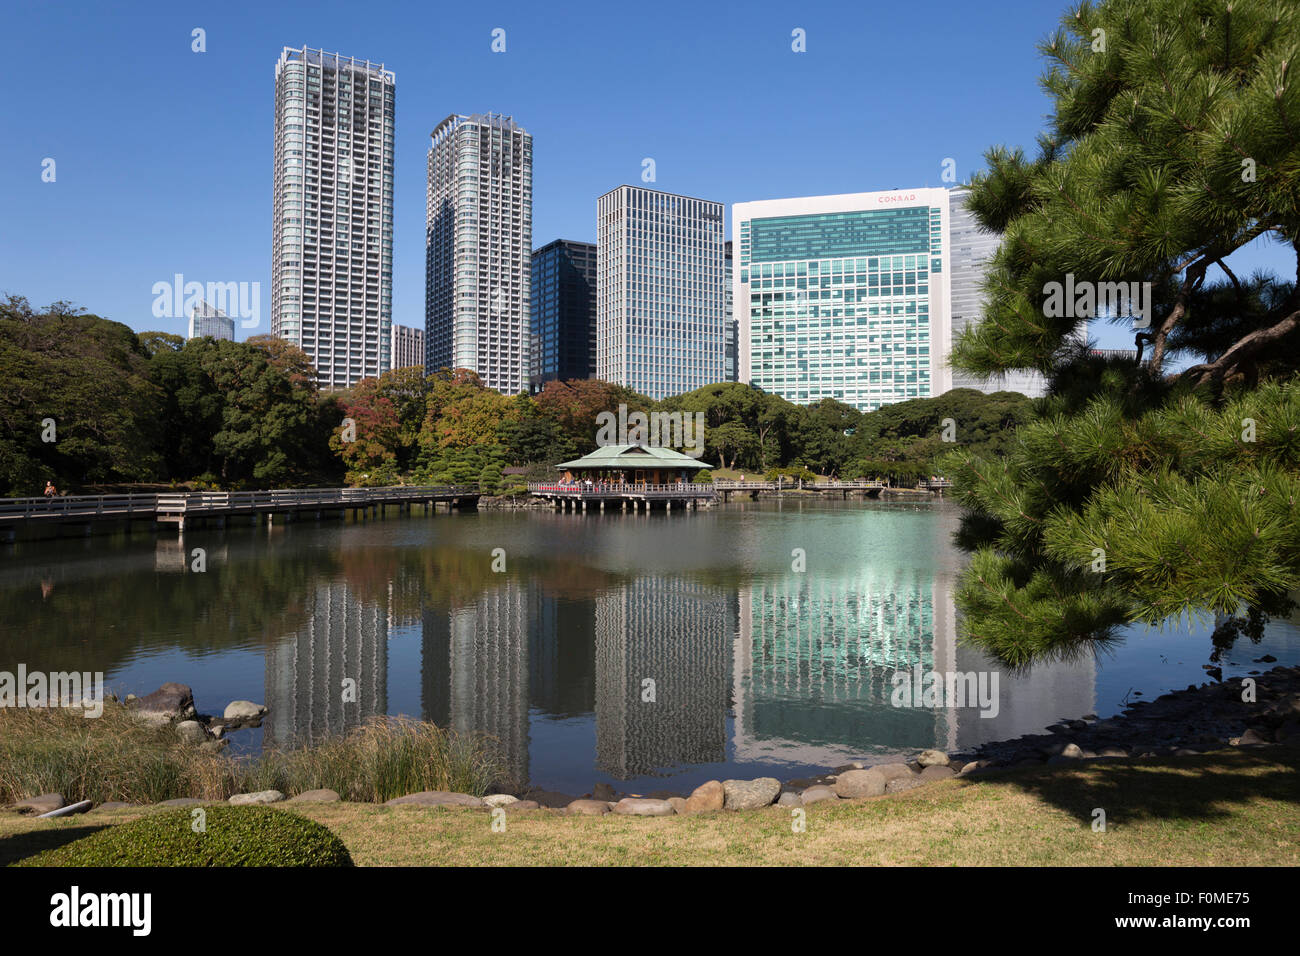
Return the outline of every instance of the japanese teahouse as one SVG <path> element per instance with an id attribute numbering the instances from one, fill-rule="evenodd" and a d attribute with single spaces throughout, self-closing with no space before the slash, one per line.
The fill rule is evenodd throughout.
<path id="1" fill-rule="evenodd" d="M 673 449 L 637 444 L 602 446 L 584 457 L 556 465 L 564 482 L 581 482 L 588 479 L 613 484 L 647 484 L 658 485 L 693 482 L 699 474 L 712 466 Z"/>

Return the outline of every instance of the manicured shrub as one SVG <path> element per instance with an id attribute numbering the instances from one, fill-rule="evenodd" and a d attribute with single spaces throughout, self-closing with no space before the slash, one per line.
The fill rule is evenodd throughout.
<path id="1" fill-rule="evenodd" d="M 331 867 L 352 865 L 351 857 L 342 841 L 324 826 L 294 813 L 263 807 L 236 807 L 215 805 L 202 808 L 203 818 L 197 818 L 192 807 L 154 812 L 127 823 L 111 826 L 58 848 L 48 850 L 20 862 L 20 866 L 79 867 L 118 866 L 197 867 L 258 866 L 269 867 Z M 196 833 L 195 820 L 203 819 L 203 830 Z"/>

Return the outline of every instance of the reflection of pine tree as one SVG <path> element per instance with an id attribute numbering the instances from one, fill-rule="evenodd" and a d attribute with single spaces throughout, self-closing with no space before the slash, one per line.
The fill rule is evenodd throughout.
<path id="1" fill-rule="evenodd" d="M 1300 7 L 1249 0 L 1212 8 L 1195 0 L 1113 0 L 1073 12 L 1042 50 L 1052 63 L 1043 79 L 1056 111 L 1037 160 L 1000 148 L 988 153 L 989 172 L 975 179 L 969 204 L 984 226 L 1004 235 L 987 280 L 985 320 L 958 341 L 954 365 L 981 375 L 1035 368 L 1053 377 L 1053 392 L 1006 461 L 990 462 L 965 452 L 948 465 L 968 514 L 960 538 L 977 552 L 959 593 L 965 637 L 1012 664 L 1091 647 L 1127 620 L 1157 621 L 1184 613 L 1277 611 L 1300 577 L 1300 381 L 1296 381 L 1300 293 L 1294 280 L 1236 276 L 1224 258 L 1263 235 L 1296 249 L 1300 233 L 1300 165 L 1296 161 L 1300 98 L 1294 76 L 1300 33 Z M 1134 323 L 1141 364 L 1089 355 L 1076 342 L 1087 317 L 1043 309 L 1050 290 L 1069 276 L 1078 283 L 1151 283 L 1150 324 Z M 1179 374 L 1167 374 L 1179 356 L 1195 363 Z"/>

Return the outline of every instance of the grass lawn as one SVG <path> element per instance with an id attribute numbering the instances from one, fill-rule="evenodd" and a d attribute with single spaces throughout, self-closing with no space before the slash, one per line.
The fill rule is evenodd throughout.
<path id="1" fill-rule="evenodd" d="M 1228 751 L 1204 756 L 1020 770 L 973 780 L 946 781 L 894 796 L 806 808 L 806 832 L 793 832 L 791 810 L 774 808 L 748 813 L 722 812 L 682 818 L 584 817 L 543 810 L 507 814 L 505 832 L 493 832 L 489 813 L 473 809 L 398 807 L 351 803 L 279 805 L 326 825 L 341 837 L 358 866 L 470 865 L 1228 865 L 1300 865 L 1300 750 L 1272 748 L 1248 752 Z M 50 821 L 0 814 L 0 865 L 149 811 L 131 808 Z M 1106 810 L 1106 833 L 1092 830 L 1094 807 Z"/>

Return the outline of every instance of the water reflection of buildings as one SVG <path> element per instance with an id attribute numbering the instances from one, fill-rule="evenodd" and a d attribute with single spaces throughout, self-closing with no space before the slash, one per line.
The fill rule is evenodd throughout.
<path id="1" fill-rule="evenodd" d="M 348 730 L 392 708 L 461 732 L 493 736 L 513 778 L 530 781 L 530 720 L 594 719 L 594 771 L 622 781 L 724 761 L 827 767 L 852 759 L 938 747 L 951 751 L 1039 730 L 1056 719 L 1094 710 L 1094 669 L 1090 661 L 1040 666 L 1020 677 L 1001 673 L 997 716 L 982 718 L 977 707 L 893 707 L 894 675 L 919 665 L 925 672 L 991 672 L 981 654 L 956 644 L 957 623 L 952 594 L 957 569 L 882 561 L 866 556 L 841 572 L 768 574 L 726 588 L 683 574 L 640 575 L 594 593 L 558 594 L 537 580 L 503 577 L 467 602 L 427 597 L 416 580 L 399 579 L 375 597 L 364 597 L 341 578 L 317 588 L 306 611 L 307 625 L 266 650 L 267 742 L 311 741 Z M 421 631 L 419 698 L 389 702 L 387 641 L 409 627 Z M 343 680 L 356 681 L 356 703 L 344 702 Z M 654 681 L 654 701 L 644 700 L 645 680 Z M 393 687 L 410 684 L 399 674 Z"/>
<path id="2" fill-rule="evenodd" d="M 657 769 L 725 760 L 729 673 L 728 646 L 735 631 L 734 605 L 721 590 L 682 578 L 645 576 L 600 595 L 595 606 L 596 718 L 596 767 L 619 779 L 653 773 Z"/>
<path id="3" fill-rule="evenodd" d="M 950 752 L 969 749 L 984 742 L 1038 732 L 1059 717 L 1090 712 L 1095 702 L 1095 670 L 1090 660 L 1038 664 L 1025 674 L 1011 675 L 971 648 L 958 645 L 952 574 L 945 570 L 922 572 L 906 568 L 884 571 L 866 568 L 853 577 L 832 578 L 798 575 L 756 582 L 740 590 L 739 628 L 735 646 L 735 751 L 737 759 L 776 759 L 812 765 L 830 765 L 848 758 L 937 747 Z M 974 700 L 961 708 L 946 700 L 942 707 L 897 707 L 892 704 L 894 674 L 911 672 L 918 664 L 923 672 L 997 674 L 999 691 L 996 712 L 984 717 Z"/>
<path id="4" fill-rule="evenodd" d="M 933 580 L 906 568 L 884 573 L 867 569 L 852 578 L 810 577 L 804 573 L 755 583 L 740 590 L 734 678 L 735 750 L 738 759 L 758 760 L 767 757 L 813 765 L 839 762 L 874 742 L 914 740 L 933 747 L 944 723 L 943 711 L 890 707 L 893 675 L 918 663 L 927 669 L 943 669 L 951 637 L 936 626 Z"/>
<path id="5" fill-rule="evenodd" d="M 387 713 L 387 644 L 389 628 L 388 610 L 379 603 L 362 601 L 344 580 L 336 579 L 319 584 L 309 598 L 305 625 L 297 632 L 267 645 L 264 686 L 269 713 L 263 725 L 266 744 L 285 746 L 316 742 L 324 737 L 349 732 L 370 717 Z"/>
<path id="6" fill-rule="evenodd" d="M 531 619 L 535 616 L 535 590 L 516 581 L 508 580 L 481 593 L 471 604 L 451 609 L 427 608 L 424 617 L 422 661 L 424 672 L 422 676 L 424 718 L 461 733 L 480 733 L 493 736 L 509 771 L 519 782 L 528 780 L 529 661 L 528 648 Z"/>

